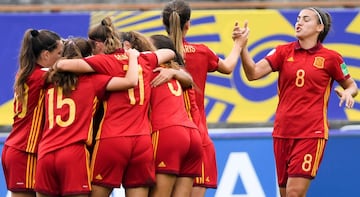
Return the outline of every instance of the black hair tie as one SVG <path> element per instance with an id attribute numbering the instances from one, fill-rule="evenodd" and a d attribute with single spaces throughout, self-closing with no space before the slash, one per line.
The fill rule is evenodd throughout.
<path id="1" fill-rule="evenodd" d="M 106 26 L 106 24 L 105 20 L 102 20 L 101 23 L 101 25 Z"/>
<path id="2" fill-rule="evenodd" d="M 39 35 L 39 31 L 34 29 L 32 30 L 30 31 L 32 32 L 30 32 L 33 37 L 35 37 Z"/>

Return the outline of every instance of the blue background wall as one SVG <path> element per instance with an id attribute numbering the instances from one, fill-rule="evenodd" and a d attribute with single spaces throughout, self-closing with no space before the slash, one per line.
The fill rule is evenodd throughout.
<path id="1" fill-rule="evenodd" d="M 160 10 L 149 11 L 88 12 L 80 13 L 26 13 L 0 14 L 0 23 L 3 27 L 0 35 L 2 39 L 0 51 L 0 125 L 10 125 L 12 121 L 12 86 L 17 68 L 17 58 L 22 37 L 25 30 L 29 28 L 42 29 L 49 29 L 59 33 L 62 37 L 75 36 L 87 37 L 87 31 L 92 24 L 98 24 L 103 17 L 112 16 L 115 27 L 122 31 L 136 30 L 147 35 L 158 34 L 165 34 L 160 15 Z M 242 25 L 244 21 L 248 20 L 251 31 L 248 43 L 249 49 L 255 60 L 259 60 L 277 45 L 294 40 L 294 25 L 299 10 L 243 10 L 193 10 L 192 15 L 191 26 L 186 39 L 192 42 L 201 42 L 206 44 L 220 56 L 223 57 L 230 53 L 233 43 L 231 36 L 233 26 L 236 20 Z M 273 121 L 277 102 L 277 73 L 272 73 L 267 77 L 254 82 L 247 81 L 241 67 L 239 60 L 232 75 L 223 75 L 216 72 L 208 75 L 205 102 L 208 123 L 267 123 Z M 328 48 L 333 49 L 342 54 L 352 76 L 360 87 L 360 17 L 358 9 L 334 9 L 329 11 L 333 17 L 333 27 L 324 43 Z M 338 107 L 339 100 L 333 90 L 330 98 L 328 115 L 330 121 L 360 121 L 360 96 L 357 97 L 354 109 L 347 109 Z M 339 85 L 335 83 L 334 88 Z"/>

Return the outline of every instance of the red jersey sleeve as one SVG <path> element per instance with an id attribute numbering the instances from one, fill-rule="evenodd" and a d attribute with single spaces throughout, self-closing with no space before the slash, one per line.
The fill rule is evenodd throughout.
<path id="1" fill-rule="evenodd" d="M 128 63 L 128 57 L 124 54 L 99 54 L 101 55 L 97 55 L 85 58 L 84 59 L 95 71 L 97 73 L 110 75 L 114 76 L 119 75 L 120 72 L 122 72 L 122 65 L 127 65 Z"/>
<path id="2" fill-rule="evenodd" d="M 332 58 L 328 60 L 329 64 L 325 64 L 328 66 L 324 68 L 326 69 L 326 70 L 333 79 L 339 82 L 347 79 L 350 78 L 350 75 L 348 71 L 347 66 L 342 57 L 340 54 L 334 51 L 330 50 L 328 50 L 329 55 L 330 54 L 332 53 L 334 54 L 330 56 L 328 56 Z"/>
<path id="3" fill-rule="evenodd" d="M 281 65 L 282 67 L 285 58 L 287 54 L 288 53 L 284 53 L 284 49 L 288 49 L 289 48 L 288 44 L 284 45 L 280 45 L 278 46 L 274 49 L 269 52 L 265 58 L 269 63 L 272 68 L 273 71 L 277 71 L 281 70 Z M 291 46 L 290 47 L 291 49 Z"/>

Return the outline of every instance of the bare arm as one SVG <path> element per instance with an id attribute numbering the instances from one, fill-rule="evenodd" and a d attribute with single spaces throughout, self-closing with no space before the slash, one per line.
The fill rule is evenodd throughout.
<path id="1" fill-rule="evenodd" d="M 343 103 L 345 103 L 345 107 L 348 108 L 352 108 L 354 105 L 354 98 L 358 93 L 358 88 L 355 82 L 352 78 L 350 78 L 348 79 L 343 81 L 339 83 L 343 89 L 343 91 L 339 90 L 340 89 L 335 89 L 335 91 L 340 98 L 339 107 L 341 107 Z"/>
<path id="2" fill-rule="evenodd" d="M 186 88 L 192 86 L 193 82 L 193 80 L 190 74 L 185 71 L 181 69 L 180 70 L 169 68 L 164 68 L 158 67 L 154 69 L 154 72 L 159 72 L 159 75 L 154 78 L 151 83 L 152 87 L 155 87 L 168 81 L 173 78 L 177 79 L 184 88 Z M 171 60 L 175 57 L 175 52 L 169 49 L 159 49 L 154 52 L 157 54 L 158 59 L 158 63 L 161 64 L 165 63 Z"/>
<path id="3" fill-rule="evenodd" d="M 59 71 L 65 71 L 79 73 L 83 73 L 96 72 L 92 68 L 87 62 L 82 59 L 61 59 L 55 64 L 55 68 Z"/>
<path id="4" fill-rule="evenodd" d="M 179 69 L 179 70 L 171 68 L 166 68 L 158 67 L 154 69 L 153 72 L 159 72 L 159 74 L 152 80 L 151 85 L 153 87 L 155 87 L 164 83 L 168 81 L 173 78 L 177 79 L 180 83 L 183 88 L 187 88 L 192 86 L 193 84 L 193 80 L 190 74 L 184 70 L 183 69 Z"/>
<path id="5" fill-rule="evenodd" d="M 138 83 L 138 76 L 139 72 L 138 67 L 138 60 L 139 52 L 135 49 L 128 49 L 127 53 L 129 57 L 129 67 L 126 73 L 125 77 L 114 77 L 109 81 L 107 85 L 106 90 L 111 91 L 115 91 L 124 90 L 135 87 Z"/>
<path id="6" fill-rule="evenodd" d="M 262 59 L 256 63 L 255 62 L 252 58 L 250 54 L 246 45 L 247 45 L 248 36 L 250 32 L 250 30 L 247 25 L 246 21 L 244 27 L 242 31 L 238 31 L 233 33 L 233 37 L 237 37 L 239 39 L 244 40 L 240 42 L 245 46 L 243 46 L 240 54 L 244 71 L 247 78 L 250 81 L 259 79 L 267 75 L 272 72 L 272 70 L 271 66 L 267 60 L 266 59 Z M 238 34 L 240 34 L 243 36 L 238 36 Z"/>
<path id="7" fill-rule="evenodd" d="M 242 37 L 247 37 L 247 33 L 245 36 L 244 32 L 247 27 L 247 22 L 244 23 L 244 28 L 239 28 L 238 24 L 236 21 L 233 31 L 233 36 L 234 44 L 232 49 L 229 55 L 224 59 L 219 58 L 218 67 L 218 71 L 224 74 L 228 74 L 232 73 L 239 59 L 242 49 L 247 41 L 247 39 L 243 39 Z"/>
<path id="8" fill-rule="evenodd" d="M 259 62 L 255 63 L 248 51 L 247 47 L 243 49 L 243 50 L 241 53 L 242 65 L 246 76 L 249 81 L 251 81 L 259 79 L 267 75 L 272 72 L 272 69 L 268 61 L 264 59 L 261 59 Z"/>
<path id="9" fill-rule="evenodd" d="M 174 59 L 175 55 L 175 52 L 170 49 L 159 49 L 155 51 L 156 56 L 157 54 L 158 63 L 159 65 L 169 61 L 173 59 Z"/>

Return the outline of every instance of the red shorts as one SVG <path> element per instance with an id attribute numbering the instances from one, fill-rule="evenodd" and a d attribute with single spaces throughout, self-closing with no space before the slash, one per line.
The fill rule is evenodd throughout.
<path id="1" fill-rule="evenodd" d="M 38 160 L 37 171 L 36 176 L 35 191 L 44 194 L 52 196 L 63 196 L 74 195 L 89 194 L 91 190 L 90 180 L 89 157 L 89 153 L 84 144 L 74 144 L 52 152 L 46 154 Z"/>
<path id="2" fill-rule="evenodd" d="M 92 184 L 110 188 L 119 188 L 122 184 L 124 188 L 145 187 L 149 187 L 155 185 L 155 169 L 154 164 L 153 149 L 150 135 L 132 136 L 108 138 L 97 140 L 94 149 L 91 166 L 93 170 Z"/>
<path id="3" fill-rule="evenodd" d="M 202 144 L 200 134 L 198 130 L 193 128 L 186 127 L 180 126 L 171 126 L 160 130 L 153 132 L 152 136 L 154 149 L 156 173 L 169 174 L 173 174 L 182 177 L 196 177 L 201 175 L 202 155 Z"/>
<path id="4" fill-rule="evenodd" d="M 300 139 L 292 139 L 274 138 L 273 144 L 276 164 L 278 183 L 279 187 L 286 187 L 288 177 L 301 177 L 305 178 L 312 179 L 316 176 L 317 172 L 322 160 L 327 140 L 323 139 L 316 138 Z"/>
<path id="5" fill-rule="evenodd" d="M 196 177 L 194 181 L 194 186 L 200 187 L 211 188 L 217 188 L 217 168 L 216 157 L 215 148 L 213 143 L 207 143 L 205 146 L 203 143 L 203 158 L 202 173 L 200 177 Z"/>
<path id="6" fill-rule="evenodd" d="M 2 153 L 2 165 L 7 186 L 7 189 L 13 192 L 34 192 L 35 173 L 36 167 L 37 158 L 36 154 L 24 152 L 13 148 L 6 145 L 4 145 Z"/>

